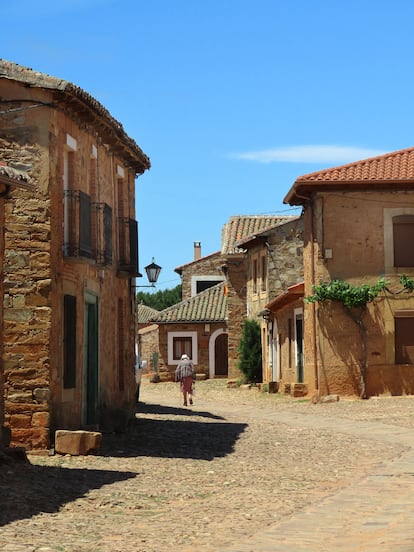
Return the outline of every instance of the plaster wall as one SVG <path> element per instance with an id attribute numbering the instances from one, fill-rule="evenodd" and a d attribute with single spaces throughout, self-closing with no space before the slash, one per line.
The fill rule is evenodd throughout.
<path id="1" fill-rule="evenodd" d="M 312 294 L 312 285 L 337 279 L 344 280 L 355 285 L 376 283 L 380 277 L 384 277 L 390 282 L 390 288 L 396 290 L 401 287 L 398 282 L 401 273 L 414 277 L 414 268 L 396 269 L 390 265 L 390 241 L 392 246 L 392 228 L 389 224 L 389 213 L 414 213 L 414 196 L 406 191 L 385 192 L 341 192 L 317 194 L 312 205 L 305 208 L 305 245 L 304 252 L 305 274 L 305 297 Z M 320 394 L 360 395 L 361 337 L 357 325 L 339 303 L 309 304 L 305 303 L 305 379 L 311 392 L 319 385 Z M 393 295 L 387 293 L 369 304 L 363 319 L 367 334 L 367 358 L 368 362 L 367 385 L 367 395 L 390 394 L 402 394 L 414 388 L 414 368 L 410 366 L 396 366 L 394 359 L 394 311 L 414 308 L 414 299 L 412 295 Z"/>

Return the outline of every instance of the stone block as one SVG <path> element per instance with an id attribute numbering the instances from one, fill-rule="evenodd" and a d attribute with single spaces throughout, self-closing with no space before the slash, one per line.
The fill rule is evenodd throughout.
<path id="1" fill-rule="evenodd" d="M 19 446 L 24 445 L 25 450 L 32 451 L 40 450 L 44 451 L 50 449 L 49 434 L 49 430 L 46 428 L 36 428 L 33 427 L 29 428 L 12 428 L 11 446 Z"/>
<path id="2" fill-rule="evenodd" d="M 50 400 L 50 389 L 46 388 L 35 388 L 33 391 L 33 396 L 36 401 L 41 402 L 46 402 Z"/>
<path id="3" fill-rule="evenodd" d="M 10 426 L 13 428 L 26 428 L 26 429 L 31 427 L 31 416 L 26 414 L 15 414 L 10 417 Z"/>
<path id="4" fill-rule="evenodd" d="M 49 412 L 34 412 L 32 416 L 32 426 L 35 427 L 41 427 L 46 428 L 50 427 L 50 416 Z"/>
<path id="5" fill-rule="evenodd" d="M 102 434 L 99 432 L 92 432 L 81 430 L 72 431 L 66 430 L 57 430 L 55 433 L 55 452 L 59 454 L 69 454 L 74 456 L 83 455 L 87 455 L 96 451 L 99 449 L 102 441 Z"/>
<path id="6" fill-rule="evenodd" d="M 328 395 L 321 398 L 319 402 L 327 404 L 327 403 L 331 403 L 338 402 L 339 400 L 339 395 L 334 395 L 330 394 L 332 395 Z"/>

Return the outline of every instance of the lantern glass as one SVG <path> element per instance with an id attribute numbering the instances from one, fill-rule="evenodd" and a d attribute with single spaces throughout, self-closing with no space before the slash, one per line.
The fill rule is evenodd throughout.
<path id="1" fill-rule="evenodd" d="M 145 268 L 148 280 L 151 284 L 155 284 L 157 282 L 161 269 L 161 267 L 155 263 L 153 259 L 151 264 L 147 265 Z"/>

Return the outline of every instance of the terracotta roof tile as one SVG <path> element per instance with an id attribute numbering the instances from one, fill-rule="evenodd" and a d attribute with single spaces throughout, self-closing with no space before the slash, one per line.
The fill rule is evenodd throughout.
<path id="1" fill-rule="evenodd" d="M 17 81 L 33 88 L 38 88 L 49 89 L 55 92 L 56 100 L 61 96 L 74 101 L 81 107 L 87 106 L 88 109 L 102 118 L 106 124 L 102 126 L 102 132 L 106 138 L 114 136 L 123 143 L 134 162 L 135 169 L 139 172 L 143 172 L 151 166 L 150 160 L 133 139 L 127 135 L 121 123 L 114 118 L 105 107 L 88 93 L 79 87 L 68 81 L 48 75 L 24 66 L 2 59 L 0 59 L 0 80 L 5 79 Z"/>
<path id="2" fill-rule="evenodd" d="M 188 267 L 196 263 L 199 263 L 207 260 L 207 259 L 220 256 L 221 252 L 219 251 L 210 254 L 191 261 L 185 264 L 178 266 L 173 270 L 179 274 L 181 274 L 183 270 L 183 269 Z"/>
<path id="3" fill-rule="evenodd" d="M 268 227 L 261 231 L 254 233 L 256 234 L 249 235 L 240 240 L 236 241 L 234 245 L 237 249 L 241 248 L 245 248 L 246 245 L 261 237 L 265 237 L 271 232 L 277 228 L 296 220 L 300 221 L 300 216 L 291 216 L 286 220 L 275 225 Z"/>
<path id="4" fill-rule="evenodd" d="M 292 302 L 296 301 L 304 296 L 304 282 L 301 282 L 294 285 L 288 287 L 286 291 L 280 294 L 265 306 L 265 308 L 272 312 L 274 312 Z"/>
<path id="5" fill-rule="evenodd" d="M 156 316 L 152 318 L 152 321 L 158 324 L 163 323 L 192 322 L 219 322 L 227 320 L 227 299 L 225 293 L 225 283 L 220 283 L 202 292 L 187 300 L 170 307 L 162 311 Z"/>
<path id="6" fill-rule="evenodd" d="M 273 227 L 290 221 L 298 217 L 292 216 L 277 216 L 257 215 L 253 216 L 247 215 L 235 216 L 230 217 L 229 222 L 224 225 L 222 231 L 222 245 L 221 254 L 237 253 L 237 248 L 236 243 L 241 240 L 249 236 L 252 236 Z"/>
<path id="7" fill-rule="evenodd" d="M 370 180 L 374 181 L 385 180 L 389 181 L 414 180 L 414 147 L 413 147 L 383 155 L 320 171 L 308 174 L 298 177 L 297 182 L 322 181 L 339 181 L 344 182 L 351 181 Z"/>
<path id="8" fill-rule="evenodd" d="M 375 157 L 299 176 L 283 201 L 292 205 L 302 205 L 309 193 L 318 189 L 331 188 L 345 190 L 375 188 L 396 188 L 398 184 L 405 189 L 414 188 L 414 147 L 400 150 Z"/>
<path id="9" fill-rule="evenodd" d="M 137 320 L 139 324 L 147 324 L 154 316 L 158 315 L 159 311 L 148 306 L 143 304 L 138 304 L 137 307 Z"/>

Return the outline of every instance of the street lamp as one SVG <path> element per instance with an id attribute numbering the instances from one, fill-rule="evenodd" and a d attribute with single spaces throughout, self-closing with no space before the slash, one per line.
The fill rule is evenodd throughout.
<path id="1" fill-rule="evenodd" d="M 155 287 L 155 283 L 157 282 L 161 269 L 161 267 L 154 262 L 154 258 L 152 258 L 152 263 L 148 265 L 144 268 L 146 272 L 148 280 L 150 283 L 150 285 L 136 286 L 135 285 L 136 288 L 147 287 Z"/>

